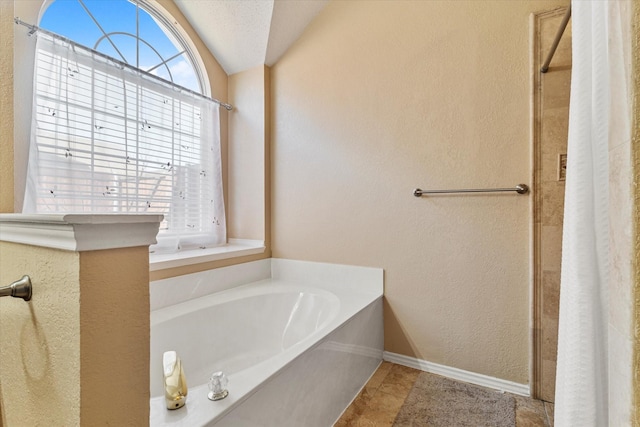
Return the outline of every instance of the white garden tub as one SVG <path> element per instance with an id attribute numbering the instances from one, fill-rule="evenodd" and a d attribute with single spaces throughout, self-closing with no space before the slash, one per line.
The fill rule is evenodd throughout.
<path id="1" fill-rule="evenodd" d="M 377 269 L 342 266 L 273 259 L 212 271 L 151 283 L 152 305 L 155 286 L 160 293 L 181 290 L 183 295 L 193 295 L 195 289 L 202 293 L 203 284 L 212 279 L 217 284 L 212 289 L 220 289 L 220 278 L 240 277 L 244 268 L 249 277 L 255 277 L 255 271 L 269 272 L 270 277 L 151 311 L 151 406 L 150 425 L 155 426 L 283 426 L 328 427 L 336 420 L 382 360 L 382 271 Z M 161 361 L 163 352 L 174 349 L 182 360 L 189 389 L 186 407 L 173 411 L 166 410 L 163 394 Z M 207 381 L 211 373 L 222 370 L 229 378 L 229 397 L 214 402 L 207 399 Z"/>

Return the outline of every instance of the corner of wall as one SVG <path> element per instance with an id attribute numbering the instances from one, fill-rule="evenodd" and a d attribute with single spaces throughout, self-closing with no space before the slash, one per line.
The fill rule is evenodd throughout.
<path id="1" fill-rule="evenodd" d="M 14 138 L 13 125 L 14 121 L 13 104 L 7 100 L 13 100 L 13 46 L 14 42 L 13 29 L 13 22 L 14 10 L 13 1 L 1 0 L 0 5 L 0 73 L 3 77 L 0 82 L 0 120 L 0 213 L 14 213 L 14 149 L 13 142 Z M 0 409 L 0 426 L 2 425 Z"/>
<path id="2" fill-rule="evenodd" d="M 229 164 L 228 189 L 228 234 L 230 238 L 266 240 L 266 204 L 268 199 L 266 189 L 267 180 L 268 130 L 268 69 L 264 66 L 258 66 L 229 76 L 229 98 L 235 108 L 229 116 L 229 149 L 228 160 Z"/>
<path id="3" fill-rule="evenodd" d="M 634 254 L 633 261 L 634 329 L 633 361 L 634 365 L 633 391 L 632 426 L 640 427 L 640 1 L 635 0 L 632 4 L 632 35 L 632 82 L 631 86 L 632 94 L 632 138 L 631 142 L 633 170 L 633 213 L 634 221 L 633 234 Z"/>
<path id="4" fill-rule="evenodd" d="M 266 253 L 267 257 L 271 257 L 271 154 L 271 129 L 272 111 L 271 88 L 271 70 L 269 66 L 264 65 L 264 88 L 265 94 L 264 98 L 265 142 L 264 165 L 265 163 L 264 178 L 265 210 L 265 224 L 264 222 L 265 233 L 264 240 L 265 238 Z"/>

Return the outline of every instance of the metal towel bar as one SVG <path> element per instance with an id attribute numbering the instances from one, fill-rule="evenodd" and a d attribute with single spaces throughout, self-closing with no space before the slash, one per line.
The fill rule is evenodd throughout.
<path id="1" fill-rule="evenodd" d="M 24 275 L 20 280 L 16 281 L 9 285 L 5 287 L 0 288 L 0 297 L 9 296 L 16 298 L 21 298 L 28 302 L 32 296 L 32 284 L 29 276 Z"/>
<path id="2" fill-rule="evenodd" d="M 516 192 L 519 194 L 525 194 L 529 192 L 529 187 L 525 184 L 519 184 L 514 187 L 510 188 L 479 189 L 467 189 L 445 190 L 422 190 L 418 188 L 414 190 L 413 194 L 416 198 L 426 194 L 433 194 L 456 193 L 474 193 L 497 192 Z"/>

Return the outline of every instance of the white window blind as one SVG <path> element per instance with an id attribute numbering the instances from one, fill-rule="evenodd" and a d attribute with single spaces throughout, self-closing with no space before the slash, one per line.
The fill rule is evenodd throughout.
<path id="1" fill-rule="evenodd" d="M 155 250 L 170 251 L 185 248 L 215 246 L 226 242 L 226 229 L 222 191 L 219 128 L 219 106 L 211 100 L 194 95 L 76 45 L 39 32 L 36 50 L 33 114 L 24 213 L 66 212 L 81 213 L 159 213 L 165 215 Z"/>

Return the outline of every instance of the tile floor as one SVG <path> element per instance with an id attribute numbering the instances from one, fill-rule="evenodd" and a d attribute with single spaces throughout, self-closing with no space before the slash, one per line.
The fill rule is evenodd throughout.
<path id="1" fill-rule="evenodd" d="M 390 427 L 403 404 L 416 379 L 421 371 L 388 362 L 383 362 L 356 398 L 333 427 Z M 516 402 L 516 427 L 553 427 L 553 404 L 534 399 L 514 395 Z"/>

